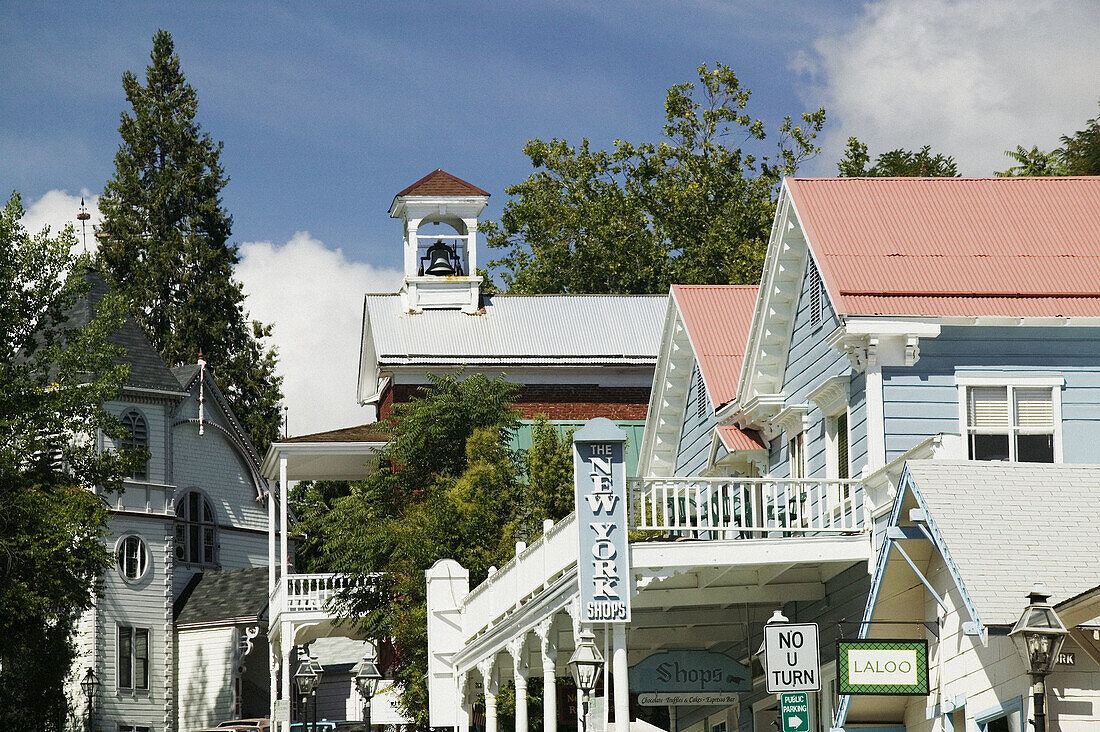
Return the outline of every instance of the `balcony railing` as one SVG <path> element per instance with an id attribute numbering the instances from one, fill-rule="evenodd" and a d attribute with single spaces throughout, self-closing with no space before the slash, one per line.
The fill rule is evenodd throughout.
<path id="1" fill-rule="evenodd" d="M 740 539 L 833 533 L 861 532 L 865 526 L 859 480 L 779 479 L 765 478 L 638 478 L 628 480 L 630 495 L 630 528 L 637 531 L 650 532 L 659 538 Z"/>
<path id="2" fill-rule="evenodd" d="M 353 585 L 354 580 L 346 575 L 329 573 L 291 574 L 284 578 L 280 578 L 270 602 L 275 613 L 284 612 L 333 612 L 328 603 L 338 592 Z"/>

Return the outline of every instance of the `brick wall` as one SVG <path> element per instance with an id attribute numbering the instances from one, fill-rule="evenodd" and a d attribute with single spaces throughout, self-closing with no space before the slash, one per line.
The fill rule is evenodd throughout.
<path id="1" fill-rule="evenodd" d="M 520 385 L 515 406 L 528 420 L 536 415 L 544 415 L 550 419 L 572 420 L 604 417 L 614 420 L 644 420 L 647 413 L 650 389 L 646 387 L 603 387 L 594 384 L 540 385 Z M 379 401 L 379 415 L 381 420 L 389 415 L 394 403 L 406 403 L 424 387 L 402 384 L 387 388 Z"/>

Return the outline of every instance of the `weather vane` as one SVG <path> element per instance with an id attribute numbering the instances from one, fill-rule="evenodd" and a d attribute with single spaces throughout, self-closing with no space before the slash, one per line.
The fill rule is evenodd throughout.
<path id="1" fill-rule="evenodd" d="M 86 235 L 86 222 L 90 219 L 90 215 L 87 211 L 83 197 L 81 197 L 80 209 L 77 218 L 82 224 L 83 248 L 84 254 L 87 254 Z"/>

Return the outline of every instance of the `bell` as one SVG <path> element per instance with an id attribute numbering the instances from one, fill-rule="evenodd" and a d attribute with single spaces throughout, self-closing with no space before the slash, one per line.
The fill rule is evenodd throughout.
<path id="1" fill-rule="evenodd" d="M 455 274 L 455 268 L 452 262 L 450 249 L 440 241 L 436 241 L 427 251 L 425 257 L 429 263 L 425 271 L 426 274 L 434 276 L 449 276 Z"/>

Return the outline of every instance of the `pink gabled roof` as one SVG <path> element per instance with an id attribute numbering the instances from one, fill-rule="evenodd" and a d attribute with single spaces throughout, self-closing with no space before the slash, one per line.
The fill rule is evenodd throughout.
<path id="1" fill-rule="evenodd" d="M 805 235 L 839 313 L 860 315 L 972 316 L 1005 315 L 1021 317 L 1100 316 L 1100 177 L 1055 177 L 1051 178 L 872 178 L 788 179 L 786 183 Z"/>
<path id="2" fill-rule="evenodd" d="M 395 196 L 490 196 L 487 192 L 441 169 L 436 169 L 400 192 Z"/>
<path id="3" fill-rule="evenodd" d="M 726 449 L 730 452 L 738 450 L 757 450 L 768 449 L 755 430 L 743 430 L 736 426 L 730 425 L 720 425 L 716 429 L 721 440 Z"/>
<path id="4" fill-rule="evenodd" d="M 736 397 L 737 387 L 759 289 L 757 286 L 685 285 L 672 285 L 672 294 L 685 325 L 712 404 L 716 410 Z"/>

